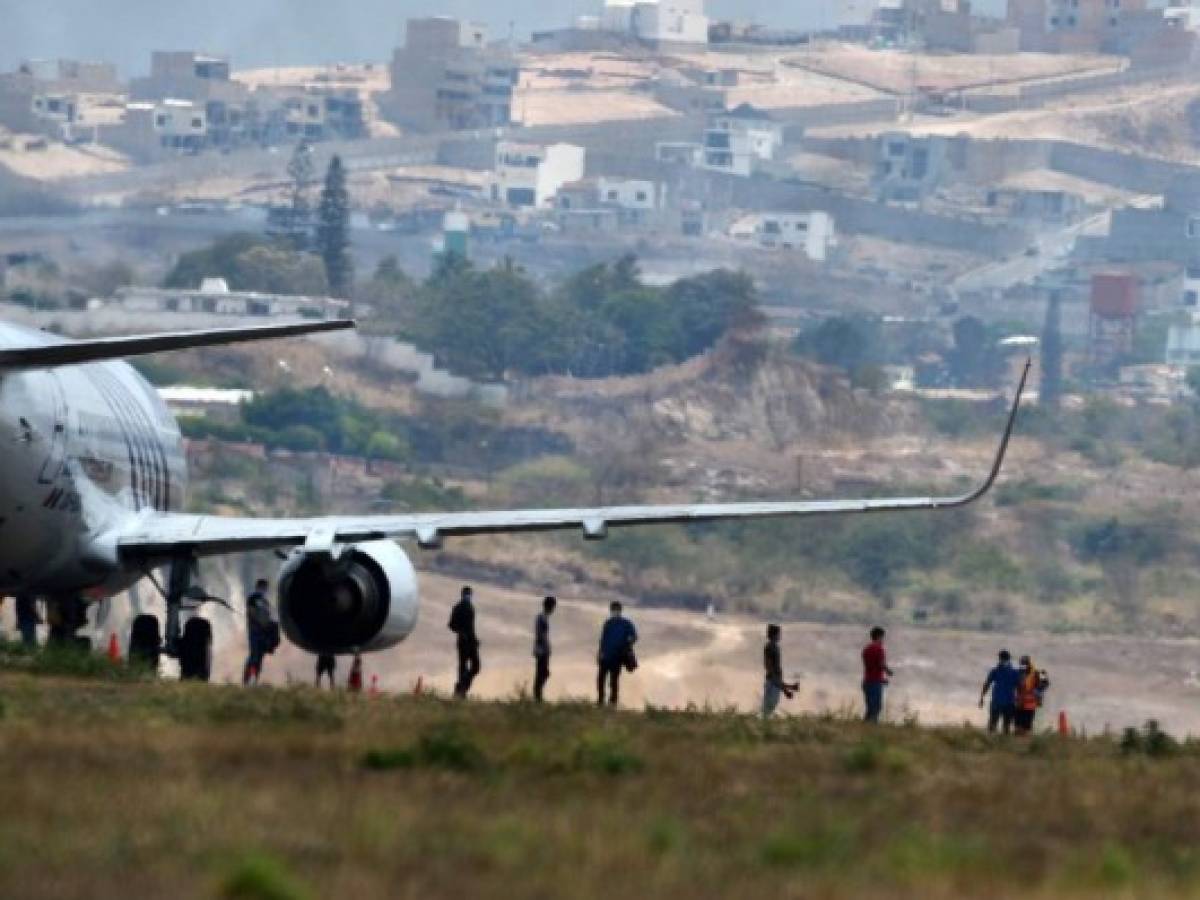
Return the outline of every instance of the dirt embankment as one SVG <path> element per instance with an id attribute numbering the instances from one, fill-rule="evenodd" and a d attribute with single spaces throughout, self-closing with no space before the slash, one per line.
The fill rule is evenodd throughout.
<path id="1" fill-rule="evenodd" d="M 916 423 L 913 408 L 851 387 L 843 376 L 795 357 L 788 350 L 749 339 L 728 341 L 709 354 L 683 364 L 641 376 L 593 381 L 564 378 L 543 378 L 522 388 L 520 402 L 521 414 L 540 425 L 567 432 L 579 447 L 636 447 L 665 456 L 690 459 L 693 463 L 737 461 L 742 468 L 775 472 L 782 460 L 802 448 L 837 445 L 910 430 Z"/>

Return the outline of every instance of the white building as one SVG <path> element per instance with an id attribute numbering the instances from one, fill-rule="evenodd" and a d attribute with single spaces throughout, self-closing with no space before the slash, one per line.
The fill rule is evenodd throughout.
<path id="1" fill-rule="evenodd" d="M 661 207 L 660 187 L 654 182 L 646 180 L 605 177 L 601 176 L 596 181 L 599 200 L 603 204 L 612 204 L 626 210 L 652 211 Z"/>
<path id="2" fill-rule="evenodd" d="M 153 126 L 164 147 L 182 147 L 197 146 L 202 143 L 207 133 L 207 123 L 205 107 L 188 100 L 166 99 L 154 105 Z"/>
<path id="3" fill-rule="evenodd" d="M 1163 17 L 1168 25 L 1194 31 L 1200 31 L 1200 0 L 1172 0 L 1163 11 Z"/>
<path id="4" fill-rule="evenodd" d="M 827 260 L 830 252 L 837 242 L 834 221 L 830 215 L 823 211 L 777 212 L 754 214 L 739 219 L 729 230 L 730 236 L 738 240 L 751 241 L 764 248 L 802 251 L 808 259 L 820 262 Z"/>
<path id="5" fill-rule="evenodd" d="M 200 288 L 195 290 L 134 286 L 118 288 L 113 298 L 107 300 L 97 299 L 89 302 L 89 308 L 94 310 L 116 308 L 128 313 L 198 313 L 244 317 L 265 317 L 288 316 L 319 318 L 336 318 L 345 316 L 349 307 L 346 301 L 325 297 L 269 294 L 230 290 L 224 278 L 203 278 Z"/>
<path id="6" fill-rule="evenodd" d="M 1184 324 L 1172 324 L 1168 329 L 1165 363 L 1169 365 L 1190 366 L 1200 365 L 1200 313 L 1193 313 L 1190 323 Z"/>
<path id="7" fill-rule="evenodd" d="M 1200 265 L 1190 264 L 1185 267 L 1182 276 L 1181 294 L 1180 296 L 1182 305 L 1186 307 L 1200 307 Z"/>
<path id="8" fill-rule="evenodd" d="M 705 12 L 705 0 L 606 0 L 598 25 L 602 30 L 633 35 L 639 39 L 654 44 L 669 43 L 707 45 L 709 20 Z"/>
<path id="9" fill-rule="evenodd" d="M 711 114 L 705 131 L 703 168 L 740 176 L 750 176 L 762 162 L 772 160 L 784 142 L 782 128 L 769 114 L 748 104 L 742 104 L 734 109 Z"/>
<path id="10" fill-rule="evenodd" d="M 585 166 L 585 148 L 574 145 L 558 143 L 546 146 L 503 141 L 496 145 L 494 171 L 489 178 L 485 191 L 493 202 L 502 202 L 510 206 L 541 207 L 549 206 L 562 186 L 583 179 Z"/>
<path id="11" fill-rule="evenodd" d="M 657 142 L 655 146 L 655 158 L 659 162 L 688 167 L 697 167 L 702 164 L 704 157 L 704 149 L 701 144 L 694 142 L 668 141 L 670 142 Z"/>

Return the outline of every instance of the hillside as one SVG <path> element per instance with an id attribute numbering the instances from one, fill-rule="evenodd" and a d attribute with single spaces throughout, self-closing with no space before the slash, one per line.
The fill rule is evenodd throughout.
<path id="1" fill-rule="evenodd" d="M 302 690 L 250 689 L 25 676 L 10 671 L 0 676 L 4 699 L 0 764 L 0 894 L 24 897 L 423 897 L 801 897 L 1187 897 L 1200 889 L 1194 827 L 1199 810 L 1195 745 L 1179 746 L 1157 731 L 1116 739 L 990 739 L 974 729 L 884 726 L 874 730 L 836 717 L 792 718 L 768 723 L 729 713 L 597 710 L 588 704 L 451 703 L 431 698 L 351 698 Z"/>

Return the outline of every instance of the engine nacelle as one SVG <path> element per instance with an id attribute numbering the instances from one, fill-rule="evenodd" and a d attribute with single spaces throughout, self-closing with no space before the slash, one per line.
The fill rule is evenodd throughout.
<path id="1" fill-rule="evenodd" d="M 293 552 L 281 569 L 278 581 L 278 608 L 282 630 L 293 644 L 312 653 L 350 653 L 388 648 L 402 642 L 416 627 L 419 607 L 416 573 L 409 559 L 397 544 L 390 541 L 375 541 L 356 545 L 346 549 L 339 559 L 334 560 L 323 554 L 308 554 L 298 550 Z"/>

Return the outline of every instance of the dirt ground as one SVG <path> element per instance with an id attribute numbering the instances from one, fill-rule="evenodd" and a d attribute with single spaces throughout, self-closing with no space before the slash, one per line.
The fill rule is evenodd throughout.
<path id="1" fill-rule="evenodd" d="M 814 45 L 811 49 L 791 55 L 787 63 L 882 90 L 896 92 L 909 92 L 914 84 L 926 85 L 939 90 L 958 89 L 992 83 L 1013 83 L 1045 80 L 1097 70 L 1114 70 L 1120 67 L 1120 58 L 1095 55 L 1024 53 L 993 56 L 974 54 L 917 54 L 896 50 L 877 50 L 862 45 L 832 42 Z"/>
<path id="2" fill-rule="evenodd" d="M 1053 684 L 1041 722 L 1049 728 L 1063 709 L 1071 726 L 1093 733 L 1157 719 L 1166 730 L 1179 735 L 1200 733 L 1200 641 L 1096 636 L 954 632 L 896 626 L 890 630 L 889 645 L 896 676 L 887 698 L 886 715 L 896 721 L 912 715 L 924 723 L 983 723 L 984 715 L 977 705 L 979 687 L 999 648 L 1030 655 L 1049 672 Z M 633 707 L 654 706 L 756 709 L 761 699 L 761 622 L 718 615 L 712 622 L 700 613 L 632 607 L 627 610 L 639 629 L 639 670 L 622 681 L 622 703 Z M 784 624 L 784 671 L 802 683 L 796 699 L 781 708 L 790 714 L 858 709 L 859 654 L 867 627 Z M 425 688 L 449 694 L 455 677 L 454 639 L 444 627 L 460 583 L 442 576 L 423 574 L 421 622 L 407 641 L 395 649 L 365 657 L 366 682 L 376 677 L 381 691 L 410 692 L 419 679 Z M 528 687 L 532 676 L 531 631 L 540 598 L 476 582 L 476 598 L 484 667 L 473 692 L 483 698 L 510 698 Z M 548 699 L 591 697 L 594 687 L 594 654 L 600 625 L 607 612 L 602 604 L 563 593 L 553 623 L 554 657 Z M 212 614 L 218 637 L 218 656 L 214 680 L 230 682 L 241 676 L 242 636 L 225 611 Z M 270 682 L 307 681 L 313 677 L 313 657 L 288 646 L 268 663 L 266 675 Z M 339 680 L 344 680 L 349 664 L 339 660 Z"/>

